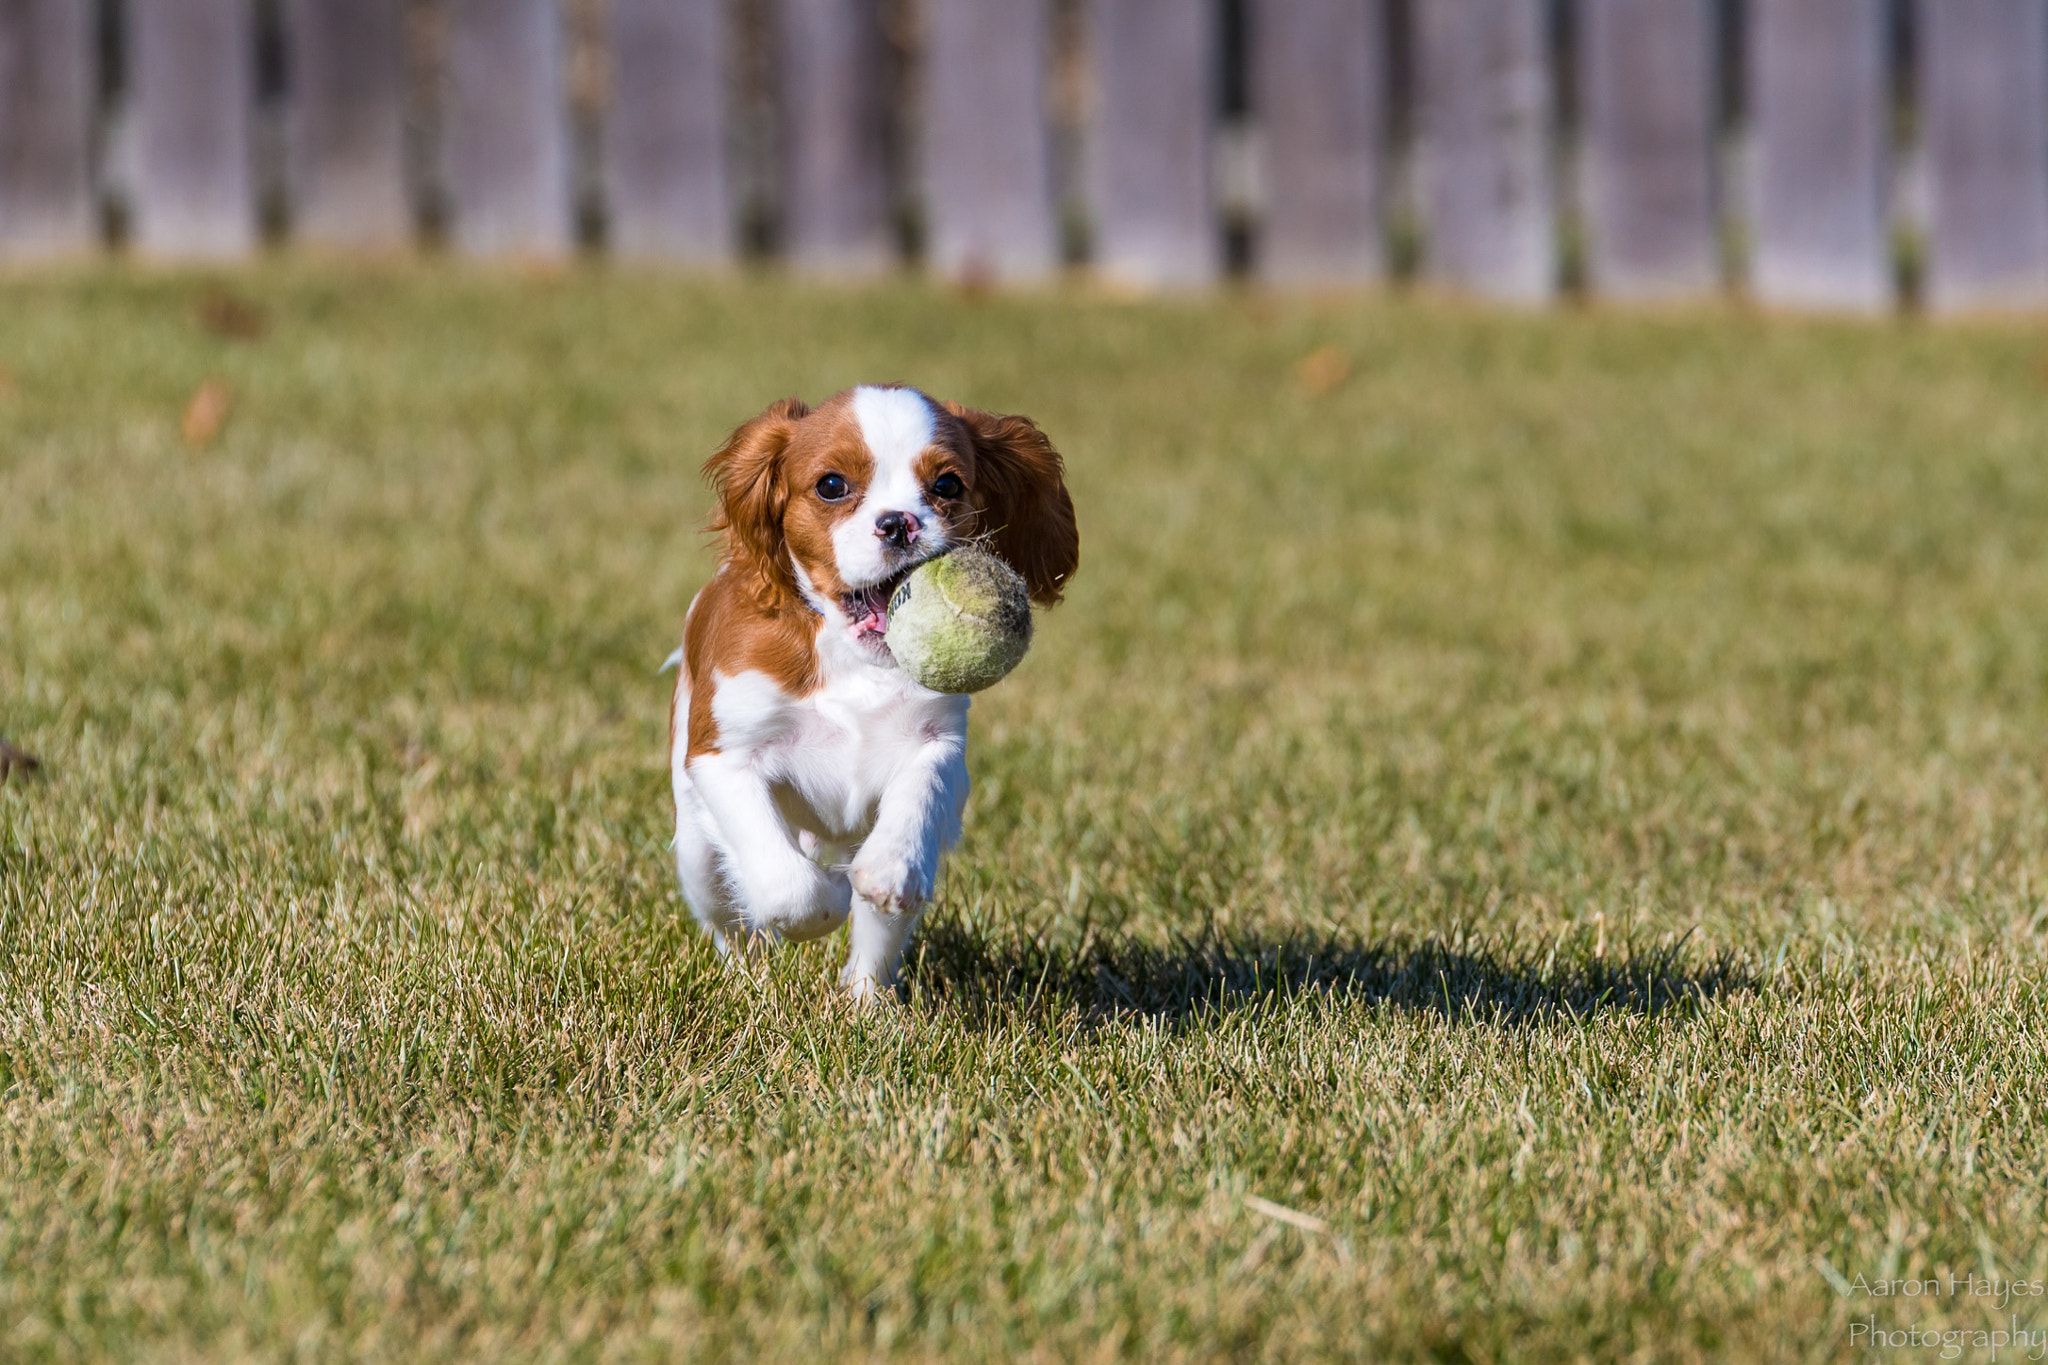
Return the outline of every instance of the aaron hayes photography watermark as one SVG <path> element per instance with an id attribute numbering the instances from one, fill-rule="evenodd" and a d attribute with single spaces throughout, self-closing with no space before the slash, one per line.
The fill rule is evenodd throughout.
<path id="1" fill-rule="evenodd" d="M 1967 1354 L 1996 1360 L 2005 1355 L 2033 1361 L 2048 1360 L 2048 1328 L 2034 1328 L 2013 1311 L 2005 1324 L 1978 1328 L 1932 1327 L 1883 1321 L 1874 1310 L 1881 1299 L 1895 1310 L 1920 1300 L 1955 1300 L 2004 1311 L 2028 1306 L 2048 1297 L 2048 1281 L 1975 1274 L 1902 1278 L 1845 1277 L 1823 1260 L 1817 1263 L 1830 1284 L 1845 1298 L 1872 1300 L 1870 1310 L 1848 1322 L 1848 1344 L 1866 1350 L 1906 1350 L 1932 1353 L 1942 1359 L 1958 1359 Z"/>

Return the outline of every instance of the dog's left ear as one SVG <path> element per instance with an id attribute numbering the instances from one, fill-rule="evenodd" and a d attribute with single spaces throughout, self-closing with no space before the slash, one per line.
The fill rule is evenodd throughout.
<path id="1" fill-rule="evenodd" d="M 1078 532 L 1073 505 L 1064 482 L 1062 457 L 1028 417 L 990 413 L 947 402 L 943 406 L 967 428 L 976 466 L 975 493 L 982 506 L 979 529 L 991 533 L 994 552 L 1023 576 L 1033 601 L 1049 606 L 1058 602 L 1078 563 Z"/>

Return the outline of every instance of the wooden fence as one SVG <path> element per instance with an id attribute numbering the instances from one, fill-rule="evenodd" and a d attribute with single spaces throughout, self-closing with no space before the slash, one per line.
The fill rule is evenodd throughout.
<path id="1" fill-rule="evenodd" d="M 966 282 L 1025 282 L 1080 265 L 1107 281 L 1154 287 L 1203 286 L 1234 270 L 1285 286 L 1364 286 L 1396 275 L 1503 301 L 1540 302 L 1570 288 L 1624 301 L 1741 290 L 1766 303 L 1875 312 L 1908 301 L 1939 310 L 2048 307 L 2048 0 L 0 0 L 0 262 L 26 262 L 115 247 L 156 259 L 230 259 L 278 242 L 325 250 L 390 251 L 432 242 L 478 257 L 556 258 L 584 250 L 705 268 L 764 253 L 811 272 L 871 276 L 909 263 Z"/>

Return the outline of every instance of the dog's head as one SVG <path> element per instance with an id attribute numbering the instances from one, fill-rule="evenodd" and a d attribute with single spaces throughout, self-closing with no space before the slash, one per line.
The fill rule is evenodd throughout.
<path id="1" fill-rule="evenodd" d="M 747 574 L 764 600 L 801 598 L 826 615 L 840 614 L 856 639 L 877 646 L 886 630 L 886 605 L 895 588 L 918 565 L 968 540 L 982 539 L 1023 577 L 1035 601 L 1056 603 L 1078 563 L 1078 533 L 1060 456 L 1029 418 L 993 414 L 933 400 L 907 387 L 862 386 L 841 392 L 813 409 L 795 397 L 779 402 L 736 430 L 705 466 L 719 500 L 712 527 L 724 536 L 726 572 Z"/>

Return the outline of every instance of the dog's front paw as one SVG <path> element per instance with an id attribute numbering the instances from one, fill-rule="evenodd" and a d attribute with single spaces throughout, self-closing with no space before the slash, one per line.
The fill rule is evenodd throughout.
<path id="1" fill-rule="evenodd" d="M 764 880 L 751 889 L 747 905 L 756 928 L 773 932 L 784 940 L 799 941 L 820 937 L 840 927 L 850 911 L 850 889 L 846 880 L 809 864 L 799 864 L 783 877 Z"/>
<path id="2" fill-rule="evenodd" d="M 912 912 L 922 907 L 932 894 L 931 877 L 911 859 L 890 855 L 871 857 L 864 854 L 853 863 L 849 873 L 853 891 L 876 910 L 892 915 Z"/>

